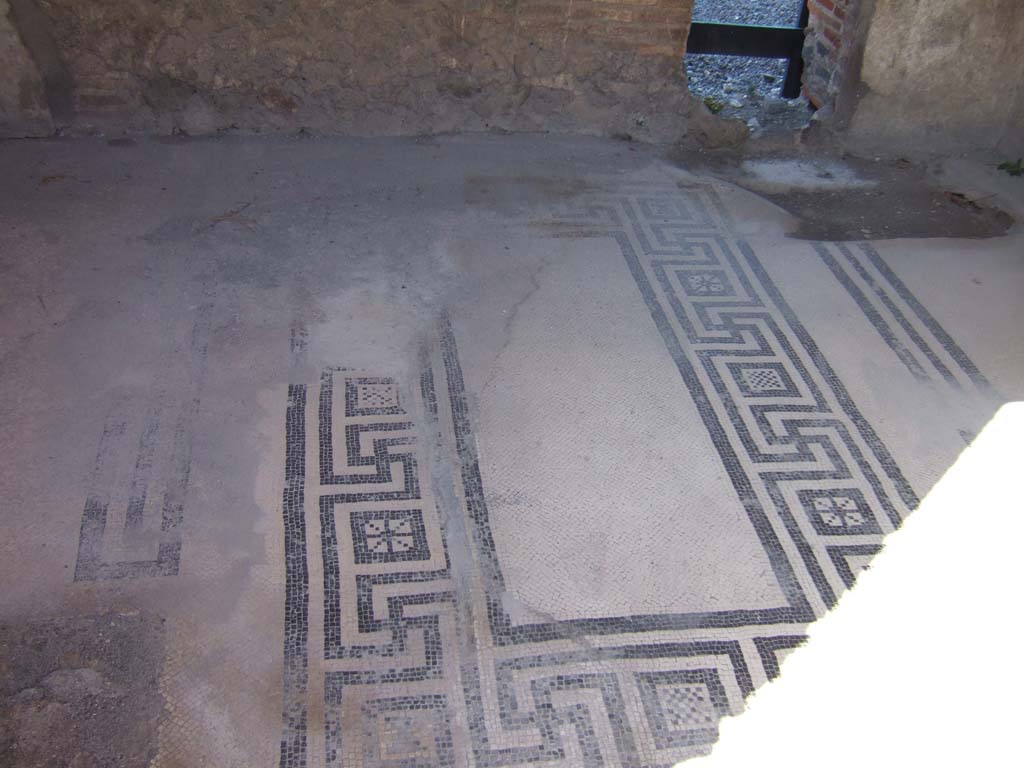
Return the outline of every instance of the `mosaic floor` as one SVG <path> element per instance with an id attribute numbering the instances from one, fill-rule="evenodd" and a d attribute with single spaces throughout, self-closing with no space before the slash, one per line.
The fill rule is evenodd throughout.
<path id="1" fill-rule="evenodd" d="M 296 384 L 289 389 L 284 512 L 289 569 L 285 735 L 281 765 L 307 766 L 309 753 L 325 753 L 327 765 L 481 765 L 671 765 L 714 744 L 718 718 L 738 711 L 756 683 L 777 675 L 781 656 L 802 643 L 804 625 L 830 608 L 919 499 L 902 471 L 749 245 L 733 235 L 729 215 L 711 187 L 657 190 L 647 186 L 581 200 L 551 219 L 556 236 L 610 239 L 618 254 L 587 253 L 551 264 L 513 346 L 503 351 L 481 383 L 465 376 L 459 346 L 477 346 L 470 359 L 491 355 L 485 306 L 460 322 L 442 317 L 417 379 L 402 381 L 373 372 L 326 368 L 319 382 Z M 987 396 L 991 388 L 972 361 L 869 245 L 821 244 L 813 248 L 910 375 Z M 310 713 L 325 719 L 323 736 L 308 729 Z"/>
<path id="2" fill-rule="evenodd" d="M 648 160 L 568 182 L 505 177 L 471 157 L 460 192 L 472 214 L 455 213 L 438 234 L 371 214 L 352 227 L 360 238 L 397 226 L 405 248 L 444 251 L 423 273 L 382 260 L 343 283 L 326 276 L 313 313 L 294 310 L 318 290 L 314 259 L 303 284 L 293 258 L 283 276 L 217 271 L 202 256 L 273 237 L 254 209 L 227 211 L 217 240 L 192 223 L 171 248 L 185 254 L 184 304 L 160 293 L 174 309 L 145 321 L 165 326 L 162 348 L 91 393 L 80 443 L 68 437 L 81 479 L 43 495 L 63 511 L 41 526 L 63 544 L 39 584 L 14 590 L 3 613 L 16 616 L 46 591 L 67 606 L 146 604 L 166 627 L 152 765 L 270 765 L 305 767 L 667 766 L 712 750 L 721 717 L 739 713 L 753 690 L 779 674 L 781 662 L 804 642 L 807 625 L 827 612 L 1003 401 L 1020 398 L 1024 353 L 1016 339 L 1024 274 L 1018 242 L 809 243 L 785 239 L 783 215 L 743 191 Z M 345 229 L 315 211 L 292 227 L 285 250 L 343 247 L 302 243 L 303 228 Z M 168 248 L 166 225 L 150 230 L 149 247 Z M 115 313 L 96 333 L 130 334 Z M 23 522 L 22 547 L 38 546 L 33 527 Z M 28 498 L 26 488 L 9 479 L 14 500 Z M 457 141 L 436 151 L 473 155 Z"/>

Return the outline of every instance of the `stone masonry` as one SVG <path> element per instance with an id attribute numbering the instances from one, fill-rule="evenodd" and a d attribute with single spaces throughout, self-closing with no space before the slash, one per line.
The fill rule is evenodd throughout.
<path id="1" fill-rule="evenodd" d="M 805 68 L 803 84 L 805 94 L 816 107 L 831 105 L 837 96 L 853 45 L 852 38 L 856 30 L 856 16 L 862 0 L 808 0 L 809 18 L 804 49 Z"/>
<path id="2" fill-rule="evenodd" d="M 403 135 L 461 130 L 553 130 L 670 141 L 683 135 L 690 103 L 682 65 L 693 0 L 295 0 L 279 3 L 251 0 L 149 2 L 142 0 L 15 0 L 45 32 L 72 85 L 72 115 L 56 122 L 77 132 L 145 132 L 207 134 L 230 128 L 255 131 Z M 12 12 L 10 20 L 23 38 L 32 31 L 17 27 L 26 14 Z"/>

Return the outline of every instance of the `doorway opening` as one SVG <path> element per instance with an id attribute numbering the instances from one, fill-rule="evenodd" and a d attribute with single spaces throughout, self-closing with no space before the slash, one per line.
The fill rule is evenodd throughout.
<path id="1" fill-rule="evenodd" d="M 696 0 L 685 62 L 690 88 L 714 113 L 745 121 L 754 137 L 797 130 L 808 125 L 814 107 L 801 92 L 800 82 L 803 69 L 802 51 L 808 16 L 807 0 Z"/>

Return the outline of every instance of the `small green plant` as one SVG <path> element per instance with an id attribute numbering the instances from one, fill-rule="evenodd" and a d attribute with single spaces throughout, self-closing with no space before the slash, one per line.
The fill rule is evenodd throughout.
<path id="1" fill-rule="evenodd" d="M 998 169 L 1004 171 L 1012 176 L 1017 177 L 1024 175 L 1024 158 L 1018 158 L 1015 163 L 1007 161 L 1002 163 L 998 166 Z"/>
<path id="2" fill-rule="evenodd" d="M 721 112 L 726 105 L 724 102 L 717 99 L 712 96 L 707 96 L 703 99 L 704 103 L 713 114 L 717 114 Z"/>

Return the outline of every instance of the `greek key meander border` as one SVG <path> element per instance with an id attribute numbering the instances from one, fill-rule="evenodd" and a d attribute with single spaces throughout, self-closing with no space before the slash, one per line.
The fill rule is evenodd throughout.
<path id="1" fill-rule="evenodd" d="M 642 760 L 628 717 L 616 674 L 568 673 L 565 669 L 585 669 L 596 662 L 628 664 L 695 658 L 706 664 L 709 657 L 722 657 L 711 666 L 672 672 L 620 672 L 634 677 L 637 684 L 650 677 L 704 676 L 710 689 L 723 690 L 718 673 L 733 675 L 741 699 L 754 689 L 742 647 L 735 641 L 703 640 L 695 642 L 666 642 L 618 646 L 572 652 L 536 653 L 491 662 L 498 698 L 500 727 L 507 730 L 538 729 L 540 744 L 512 749 L 492 746 L 480 697 L 482 668 L 474 652 L 459 660 L 474 761 L 477 766 L 530 763 L 564 757 L 563 743 L 557 735 L 562 716 L 575 723 L 581 751 L 592 753 L 599 748 L 595 739 L 585 736 L 593 731 L 590 712 L 576 704 L 569 712 L 552 706 L 551 693 L 567 688 L 600 691 L 608 715 L 602 719 L 615 733 L 615 747 L 624 765 L 652 764 Z M 305 545 L 300 476 L 304 470 L 305 429 L 302 424 L 306 387 L 294 384 L 289 390 L 289 407 L 286 419 L 287 477 L 283 496 L 286 530 L 294 532 L 287 557 L 285 724 L 281 745 L 281 766 L 305 766 L 307 755 L 306 698 L 308 621 L 308 572 L 301 551 Z M 379 670 L 348 672 L 330 671 L 325 674 L 327 763 L 337 765 L 344 746 L 339 714 L 345 689 L 352 686 L 414 683 L 441 678 L 443 649 L 435 616 L 404 617 L 405 606 L 455 602 L 451 593 L 434 591 L 389 599 L 387 615 L 393 641 L 382 646 L 349 646 L 330 653 L 331 658 L 398 658 L 406 652 L 405 641 L 410 630 L 427 629 L 428 663 L 417 668 L 392 666 Z M 439 735 L 440 766 L 454 764 L 448 729 L 448 701 L 442 693 L 376 699 L 363 705 L 364 712 L 407 707 L 432 710 Z M 372 586 L 383 583 L 428 583 L 450 575 L 445 571 L 394 573 L 356 577 L 360 634 L 381 629 L 383 623 L 362 620 L 372 612 Z M 551 675 L 534 680 L 534 714 L 523 716 L 513 690 L 515 675 L 523 670 L 541 670 L 552 668 Z M 676 751 L 711 741 L 713 729 L 687 730 L 679 744 L 661 735 L 663 749 Z M 433 373 L 427 367 L 420 378 L 423 397 L 437 429 Z M 336 545 L 326 531 L 333 522 L 325 520 L 323 509 L 338 494 L 320 494 L 325 564 Z M 325 567 L 325 585 L 333 580 L 336 588 L 325 586 L 325 615 L 330 616 L 332 604 L 341 597 L 336 574 L 332 577 Z M 457 637 L 472 620 L 467 603 L 456 610 Z M 766 651 L 757 646 L 766 670 L 774 663 L 774 646 Z M 442 531 L 446 567 L 451 565 L 447 553 L 447 535 Z M 330 419 L 329 411 L 320 409 L 317 413 Z M 321 437 L 327 431 L 318 417 Z M 715 704 L 721 715 L 726 702 Z"/>
<path id="2" fill-rule="evenodd" d="M 875 432 L 861 414 L 829 364 L 746 242 L 729 236 L 733 225 L 713 189 L 693 186 L 683 193 L 670 196 L 671 206 L 648 188 L 625 194 L 591 198 L 561 219 L 571 237 L 609 237 L 616 242 L 701 416 L 738 495 L 757 532 L 798 621 L 806 621 L 833 605 L 841 588 L 849 586 L 848 569 L 835 564 L 836 555 L 851 544 L 879 547 L 885 531 L 853 541 L 833 541 L 825 567 L 834 566 L 836 577 L 831 584 L 811 545 L 814 537 L 801 528 L 779 488 L 782 483 L 831 479 L 853 485 L 859 476 L 863 492 L 876 500 L 889 530 L 899 525 L 906 511 L 917 507 L 917 497 Z M 715 358 L 771 357 L 771 365 L 788 364 L 793 375 L 813 397 L 813 405 L 782 403 L 738 403 L 715 366 Z M 812 612 L 793 580 L 787 559 L 754 488 L 761 482 L 814 583 L 822 604 Z M 692 298 L 687 290 L 674 290 L 669 270 L 732 274 L 734 280 L 723 284 L 732 294 Z M 805 463 L 815 460 L 810 446 L 816 442 L 832 462 L 831 472 L 745 472 L 740 454 L 754 467 L 777 464 L 786 457 L 776 450 L 782 444 L 796 447 L 789 457 Z M 852 472 L 826 435 L 811 439 L 804 431 L 833 430 L 853 461 Z M 756 613 L 750 617 L 708 616 L 697 619 L 697 626 L 734 626 L 737 618 L 758 620 Z M 794 414 L 782 419 L 783 435 L 771 430 L 772 414 Z M 772 315 L 773 306 L 795 339 L 795 344 Z M 770 332 L 780 351 L 774 350 L 757 322 Z M 600 627 L 586 621 L 579 629 L 599 633 Z M 713 388 L 710 395 L 698 373 L 703 372 Z M 765 446 L 758 446 L 753 426 L 760 430 Z M 796 349 L 802 348 L 811 365 L 805 365 Z M 748 336 L 758 343 L 755 348 L 744 348 Z M 492 620 L 492 630 L 500 637 L 503 629 Z M 733 441 L 723 427 L 723 420 L 733 429 Z M 742 287 L 746 296 L 736 296 L 733 284 Z M 705 326 L 701 333 L 690 313 Z"/>
<path id="3" fill-rule="evenodd" d="M 916 495 L 748 244 L 731 236 L 728 217 L 711 189 L 695 187 L 673 197 L 676 207 L 658 208 L 665 196 L 645 190 L 589 201 L 583 218 L 564 217 L 559 223 L 574 237 L 606 237 L 617 243 L 670 354 L 688 388 L 737 493 L 762 542 L 790 605 L 781 609 L 572 620 L 514 626 L 500 603 L 504 584 L 492 538 L 454 332 L 447 318 L 441 322 L 439 349 L 464 506 L 486 593 L 487 624 L 496 648 L 600 635 L 634 635 L 665 630 L 748 630 L 760 624 L 793 624 L 792 631 L 750 637 L 766 677 L 778 675 L 777 653 L 800 643 L 800 627 L 833 604 L 839 592 L 856 577 L 845 556 L 867 557 L 877 551 L 885 531 L 822 543 L 789 509 L 780 484 L 808 481 L 848 485 L 848 501 L 871 499 L 880 524 L 890 531 L 917 502 Z M 286 483 L 285 510 L 287 563 L 285 721 L 281 766 L 305 766 L 305 712 L 288 706 L 304 700 L 308 594 L 304 533 L 294 523 L 303 498 L 290 495 L 291 480 Z M 497 686 L 510 670 L 612 660 L 682 658 L 694 655 L 722 655 L 744 696 L 754 687 L 739 640 L 630 644 L 556 653 L 531 652 L 494 662 Z M 539 745 L 515 749 L 491 747 L 481 701 L 478 650 L 458 660 L 476 765 L 511 765 L 560 755 L 561 743 L 552 730 Z M 388 659 L 402 653 L 409 628 L 431 628 L 438 616 L 404 617 L 405 605 L 450 605 L 459 638 L 472 618 L 470 601 L 457 601 L 448 589 L 388 600 L 392 644 L 362 651 Z M 326 696 L 339 706 L 345 686 L 421 680 L 441 675 L 441 634 L 434 632 L 438 651 L 432 663 L 414 671 L 392 667 L 380 673 L 327 672 Z M 358 577 L 357 601 L 362 607 L 372 602 L 373 587 L 390 579 L 429 583 L 452 576 L 443 517 L 441 523 L 447 569 Z M 744 363 L 733 363 L 734 388 L 716 366 L 720 358 L 760 360 L 757 382 L 768 390 L 743 389 Z M 430 354 L 426 354 L 420 384 L 423 401 L 438 434 L 441 430 Z M 617 724 L 616 681 L 576 675 L 576 686 L 603 690 L 604 707 Z M 792 538 L 802 567 L 818 592 L 814 604 L 807 599 L 779 533 Z M 621 758 L 639 757 L 628 724 L 612 732 Z M 827 470 L 789 473 L 756 469 L 792 462 L 820 464 L 823 457 L 831 463 Z M 290 391 L 288 442 L 300 439 L 290 417 L 300 390 L 304 409 L 305 387 L 297 384 Z M 328 748 L 336 758 L 342 737 L 328 707 Z M 359 632 L 378 630 L 384 625 L 367 609 L 359 608 Z M 501 726 L 516 728 L 516 703 L 501 699 Z M 589 712 L 564 713 L 582 743 Z M 443 709 L 455 704 L 438 693 L 409 706 Z M 438 754 L 450 755 L 450 734 L 438 743 Z M 679 282 L 697 266 L 703 273 L 698 281 Z M 335 476 L 321 463 L 322 481 Z M 773 503 L 773 524 L 762 498 Z M 830 582 L 823 574 L 829 566 L 837 576 Z"/>

